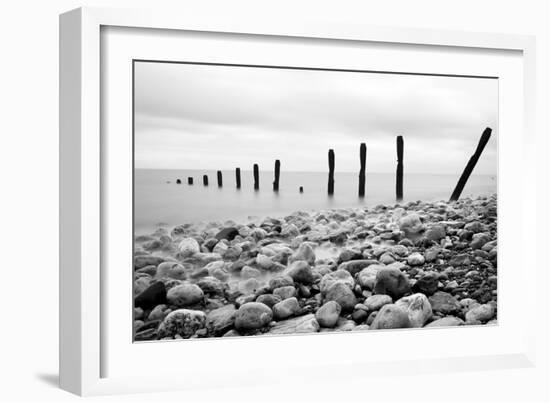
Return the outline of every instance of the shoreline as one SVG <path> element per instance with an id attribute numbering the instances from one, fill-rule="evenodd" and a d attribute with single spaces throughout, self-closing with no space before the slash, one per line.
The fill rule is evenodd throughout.
<path id="1" fill-rule="evenodd" d="M 267 335 L 444 326 L 495 324 L 497 315 L 497 196 L 493 195 L 461 199 L 456 202 L 413 202 L 383 206 L 324 209 L 316 212 L 299 211 L 280 218 L 265 217 L 239 224 L 231 221 L 179 225 L 170 230 L 159 228 L 152 235 L 134 237 L 134 323 L 135 341 L 168 339 Z"/>

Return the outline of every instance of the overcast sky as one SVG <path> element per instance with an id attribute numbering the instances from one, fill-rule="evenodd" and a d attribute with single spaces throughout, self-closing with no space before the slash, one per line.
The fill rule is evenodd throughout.
<path id="1" fill-rule="evenodd" d="M 272 170 L 275 159 L 281 159 L 282 171 L 327 171 L 327 149 L 335 149 L 337 172 L 356 172 L 359 168 L 359 144 L 364 141 L 367 145 L 367 172 L 395 172 L 396 160 L 395 136 L 404 135 L 404 173 L 460 173 L 474 151 L 482 131 L 488 126 L 493 129 L 493 134 L 474 172 L 480 174 L 496 174 L 497 162 L 498 81 L 494 79 L 418 76 L 391 74 L 315 71 L 263 68 L 192 65 L 136 62 L 135 68 L 135 168 L 176 169 L 232 169 L 238 166 L 248 171 L 257 162 L 262 170 Z"/>

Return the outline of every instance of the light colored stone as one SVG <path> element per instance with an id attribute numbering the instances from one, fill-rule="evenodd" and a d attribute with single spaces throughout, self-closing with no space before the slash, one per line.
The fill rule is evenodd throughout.
<path id="1" fill-rule="evenodd" d="M 376 294 L 378 295 L 373 295 L 369 297 L 365 300 L 364 304 L 368 311 L 377 311 L 381 309 L 384 305 L 390 304 L 392 303 L 392 299 L 389 295 L 381 294 Z"/>
<path id="2" fill-rule="evenodd" d="M 493 305 L 489 304 L 485 304 L 483 305 L 475 306 L 466 313 L 465 318 L 467 323 L 475 322 L 479 321 L 480 322 L 486 322 L 494 318 L 495 312 Z"/>
<path id="3" fill-rule="evenodd" d="M 353 292 L 349 287 L 344 281 L 336 281 L 328 287 L 324 296 L 325 301 L 334 301 L 338 303 L 341 307 L 343 311 L 351 311 L 357 303 L 357 300 Z"/>
<path id="4" fill-rule="evenodd" d="M 178 246 L 179 253 L 180 253 L 182 257 L 189 257 L 200 252 L 200 247 L 198 243 L 195 239 L 191 238 L 186 238 L 182 239 Z"/>
<path id="5" fill-rule="evenodd" d="M 341 306 L 335 301 L 329 301 L 319 308 L 315 314 L 315 317 L 320 326 L 330 328 L 334 327 L 337 323 L 341 312 Z"/>
<path id="6" fill-rule="evenodd" d="M 235 321 L 235 327 L 239 330 L 253 330 L 261 328 L 270 323 L 273 317 L 272 310 L 265 304 L 257 302 L 249 302 L 241 305 L 236 314 Z"/>
<path id="7" fill-rule="evenodd" d="M 188 338 L 194 335 L 196 331 L 205 327 L 206 320 L 206 316 L 204 312 L 200 311 L 184 309 L 178 309 L 168 314 L 164 319 L 159 326 L 158 333 L 161 338 L 178 336 L 182 338 Z"/>
<path id="8" fill-rule="evenodd" d="M 274 305 L 272 309 L 273 313 L 273 317 L 277 320 L 281 320 L 297 315 L 301 310 L 300 306 L 296 297 L 292 297 L 284 300 Z"/>
<path id="9" fill-rule="evenodd" d="M 179 285 L 172 288 L 167 292 L 167 299 L 169 303 L 178 307 L 184 307 L 196 304 L 204 300 L 204 294 L 201 288 L 197 285 L 188 283 L 183 284 Z"/>
<path id="10" fill-rule="evenodd" d="M 417 252 L 415 252 L 408 256 L 407 261 L 407 263 L 411 266 L 419 266 L 424 264 L 425 263 L 425 259 L 423 255 Z"/>
<path id="11" fill-rule="evenodd" d="M 432 309 L 428 299 L 425 295 L 420 293 L 418 293 L 402 298 L 395 303 L 396 306 L 400 307 L 406 311 L 409 317 L 410 322 L 412 327 L 423 327 L 426 322 L 432 317 Z"/>
<path id="12" fill-rule="evenodd" d="M 459 326 L 464 324 L 464 321 L 457 317 L 452 316 L 448 316 L 434 321 L 426 325 L 425 327 L 442 327 Z"/>
<path id="13" fill-rule="evenodd" d="M 410 320 L 406 310 L 394 304 L 389 304 L 383 306 L 374 319 L 374 320 L 370 326 L 370 329 L 386 329 L 407 328 L 411 327 Z"/>
<path id="14" fill-rule="evenodd" d="M 320 328 L 319 324 L 315 318 L 314 314 L 309 314 L 294 318 L 293 318 L 278 322 L 270 329 L 269 334 L 290 334 L 307 333 L 311 333 L 318 332 Z"/>

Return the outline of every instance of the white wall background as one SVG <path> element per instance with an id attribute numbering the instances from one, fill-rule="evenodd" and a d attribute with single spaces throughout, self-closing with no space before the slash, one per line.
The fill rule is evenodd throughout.
<path id="1" fill-rule="evenodd" d="M 98 401 L 150 402 L 159 400 L 202 401 L 335 401 L 432 401 L 461 402 L 548 401 L 550 394 L 546 385 L 550 376 L 549 330 L 550 308 L 544 294 L 548 289 L 550 269 L 542 254 L 548 240 L 548 219 L 545 206 L 548 169 L 543 148 L 549 146 L 549 124 L 545 119 L 550 108 L 550 28 L 545 1 L 462 0 L 458 1 L 425 0 L 407 1 L 316 1 L 294 0 L 260 1 L 234 0 L 172 1 L 114 0 L 110 1 L 34 0 L 10 0 L 0 4 L 0 110 L 1 218 L 0 301 L 2 305 L 0 324 L 0 399 L 6 402 L 33 401 L 64 402 L 77 400 L 74 396 L 57 389 L 58 283 L 58 14 L 81 5 L 93 5 L 115 7 L 180 7 L 181 12 L 211 13 L 225 18 L 244 13 L 251 17 L 267 13 L 274 19 L 321 19 L 380 25 L 459 29 L 479 31 L 533 34 L 537 36 L 538 95 L 537 100 L 540 179 L 538 244 L 541 256 L 540 278 L 533 280 L 533 288 L 538 287 L 540 326 L 538 348 L 539 363 L 537 369 L 390 378 L 374 378 L 362 383 L 356 381 L 339 385 L 306 385 L 302 388 L 212 390 L 205 392 L 94 398 Z M 522 294 L 532 290 L 518 290 L 518 304 Z"/>

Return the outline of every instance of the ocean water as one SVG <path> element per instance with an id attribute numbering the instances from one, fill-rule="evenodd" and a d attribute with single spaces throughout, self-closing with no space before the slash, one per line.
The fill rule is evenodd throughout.
<path id="1" fill-rule="evenodd" d="M 135 169 L 134 204 L 135 231 L 137 235 L 150 233 L 160 226 L 172 227 L 180 224 L 207 221 L 223 221 L 228 220 L 245 221 L 251 218 L 270 216 L 283 216 L 298 210 L 312 211 L 331 208 L 369 206 L 395 203 L 395 174 L 367 173 L 366 182 L 366 194 L 364 198 L 358 198 L 358 173 L 335 173 L 335 190 L 332 198 L 327 195 L 328 173 L 294 172 L 281 171 L 279 192 L 272 191 L 273 171 L 260 171 L 260 189 L 254 192 L 252 171 L 241 171 L 241 189 L 236 189 L 235 171 L 223 171 L 223 187 L 217 187 L 216 171 L 176 170 L 159 170 Z M 404 174 L 404 202 L 419 200 L 429 201 L 448 200 L 460 175 Z M 496 176 L 482 175 L 471 175 L 462 196 L 490 195 L 497 192 Z M 209 186 L 203 186 L 201 177 L 206 173 L 209 177 Z M 191 175 L 194 179 L 194 185 L 188 185 L 186 179 Z M 299 193 L 299 186 L 304 186 L 304 193 Z M 179 185 L 175 183 L 178 177 L 183 182 Z"/>

